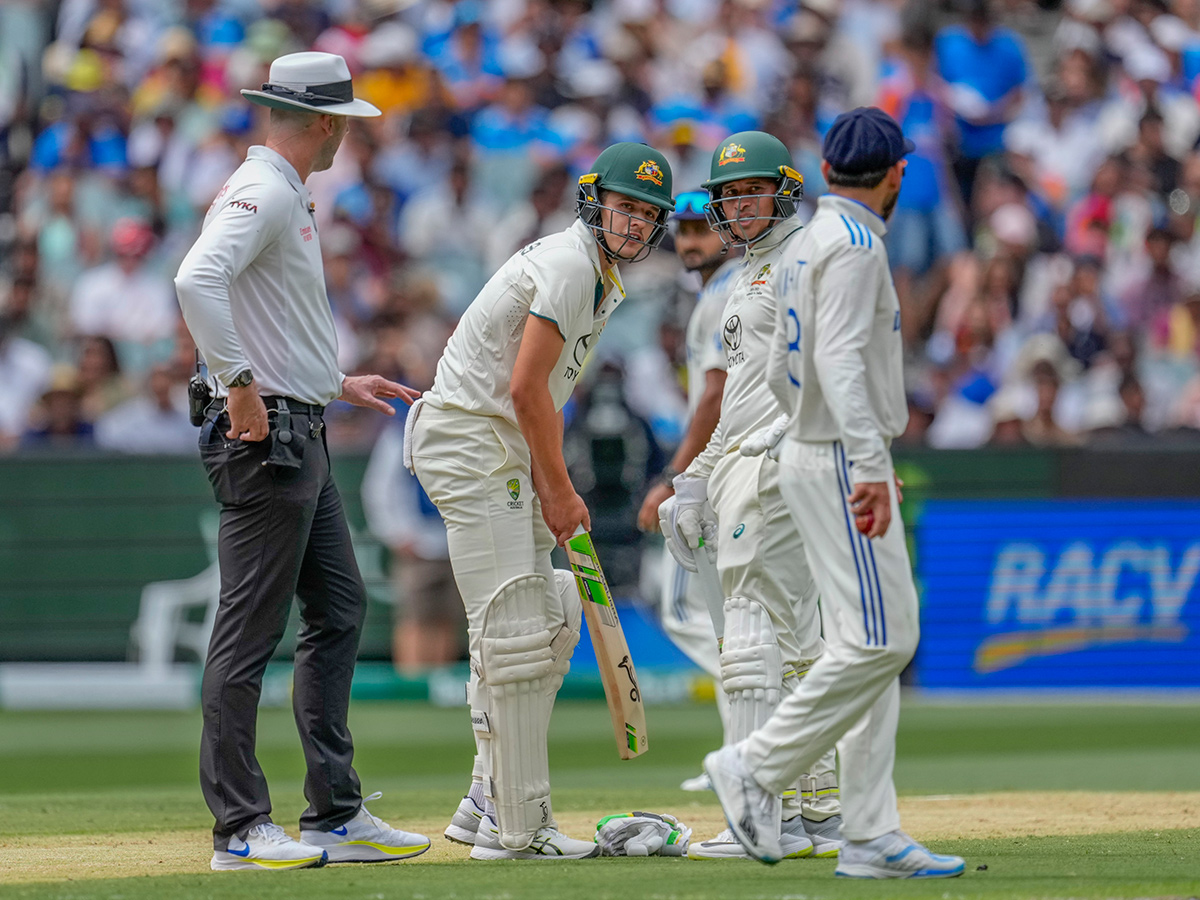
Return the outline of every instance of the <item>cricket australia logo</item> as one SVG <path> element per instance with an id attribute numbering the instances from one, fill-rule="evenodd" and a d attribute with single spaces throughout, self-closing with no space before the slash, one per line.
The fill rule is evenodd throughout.
<path id="1" fill-rule="evenodd" d="M 731 163 L 744 162 L 746 151 L 744 147 L 735 142 L 731 142 L 721 150 L 718 160 L 718 167 Z"/>
<path id="2" fill-rule="evenodd" d="M 771 270 L 771 266 L 769 263 L 762 266 L 760 270 L 756 274 L 754 278 L 751 282 L 752 286 L 767 284 L 767 278 Z"/>
<path id="3" fill-rule="evenodd" d="M 629 692 L 630 700 L 634 702 L 640 702 L 640 691 L 634 673 L 632 664 L 629 656 L 625 655 L 618 664 L 618 667 L 625 671 L 631 686 Z"/>
<path id="4" fill-rule="evenodd" d="M 646 160 L 641 163 L 635 171 L 635 178 L 640 181 L 642 180 L 649 181 L 658 186 L 662 186 L 663 182 L 663 175 L 662 170 L 657 163 L 651 160 Z"/>
<path id="5" fill-rule="evenodd" d="M 506 486 L 509 494 L 512 499 L 508 502 L 509 509 L 523 509 L 524 503 L 519 499 L 520 495 L 520 484 L 518 479 L 514 478 L 507 481 Z"/>

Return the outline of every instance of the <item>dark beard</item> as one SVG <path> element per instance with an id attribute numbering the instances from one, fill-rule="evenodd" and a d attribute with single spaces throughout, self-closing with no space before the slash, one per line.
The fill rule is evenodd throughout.
<path id="1" fill-rule="evenodd" d="M 897 203 L 900 191 L 897 190 L 883 202 L 881 214 L 885 222 L 889 220 L 891 215 L 894 210 Z"/>

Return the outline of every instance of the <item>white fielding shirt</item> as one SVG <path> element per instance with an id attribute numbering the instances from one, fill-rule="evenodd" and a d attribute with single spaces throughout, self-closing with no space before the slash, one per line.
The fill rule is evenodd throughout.
<path id="1" fill-rule="evenodd" d="M 565 343 L 547 384 L 556 410 L 561 410 L 568 400 L 589 351 L 605 327 L 608 318 L 625 296 L 616 265 L 602 274 L 599 248 L 589 228 L 578 219 L 569 229 L 535 241 L 513 255 L 488 281 L 459 321 L 438 364 L 434 385 L 424 396 L 427 402 L 442 409 L 453 408 L 480 415 L 501 417 L 518 427 L 511 395 L 511 376 L 529 314 L 554 323 Z"/>
<path id="2" fill-rule="evenodd" d="M 720 328 L 727 370 L 719 422 L 707 446 L 687 468 L 688 474 L 707 479 L 720 457 L 737 451 L 744 439 L 771 423 L 783 412 L 766 379 L 769 351 L 774 338 L 777 302 L 773 282 L 785 242 L 803 227 L 796 219 L 780 222 L 773 231 L 747 250 L 731 280 L 728 299 L 722 314 Z"/>
<path id="3" fill-rule="evenodd" d="M 787 434 L 792 439 L 805 442 L 843 441 L 854 483 L 887 481 L 892 475 L 889 442 L 905 431 L 908 415 L 903 375 L 899 303 L 892 280 L 883 239 L 887 227 L 881 217 L 859 202 L 832 194 L 819 198 L 817 211 L 804 230 L 786 243 L 774 284 L 779 300 L 768 375 L 771 388 L 792 417 Z"/>
<path id="4" fill-rule="evenodd" d="M 705 389 L 707 372 L 713 370 L 725 371 L 728 367 L 721 334 L 722 316 L 730 290 L 740 266 L 740 259 L 732 259 L 722 264 L 703 287 L 698 295 L 695 307 L 689 319 L 686 333 L 687 397 L 689 418 L 694 415 Z"/>
<path id="5" fill-rule="evenodd" d="M 189 329 L 218 385 L 219 396 L 228 393 L 224 386 L 246 368 L 252 369 L 260 394 L 286 396 L 311 404 L 325 405 L 341 395 L 343 375 L 338 369 L 335 324 L 326 293 L 320 244 L 308 192 L 294 168 L 280 154 L 263 146 L 250 147 L 245 161 L 227 181 L 207 211 L 201 234 L 183 261 L 175 281 L 180 306 Z"/>

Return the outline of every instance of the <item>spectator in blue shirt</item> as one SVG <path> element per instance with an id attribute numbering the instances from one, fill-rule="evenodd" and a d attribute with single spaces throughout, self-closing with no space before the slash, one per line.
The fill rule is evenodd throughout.
<path id="1" fill-rule="evenodd" d="M 938 33 L 935 44 L 937 70 L 947 86 L 947 100 L 954 112 L 960 135 L 960 144 L 954 166 L 960 189 L 969 208 L 972 189 L 980 160 L 1003 149 L 1003 130 L 1016 116 L 1023 100 L 1023 86 L 1027 79 L 1028 68 L 1022 41 L 1014 32 L 994 24 L 988 0 L 962 0 L 966 18 L 965 24 L 948 26 Z"/>

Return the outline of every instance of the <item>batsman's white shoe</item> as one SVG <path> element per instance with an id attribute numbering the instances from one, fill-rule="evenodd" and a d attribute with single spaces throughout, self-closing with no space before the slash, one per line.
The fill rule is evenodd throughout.
<path id="1" fill-rule="evenodd" d="M 450 841 L 467 845 L 474 845 L 478 829 L 485 811 L 469 794 L 462 798 L 449 824 L 443 833 L 445 838 Z"/>
<path id="2" fill-rule="evenodd" d="M 301 830 L 301 837 L 304 842 L 323 849 L 328 853 L 328 863 L 355 862 L 365 863 L 398 860 L 414 857 L 427 851 L 431 844 L 430 839 L 423 835 L 395 829 L 366 810 L 365 803 L 381 798 L 382 794 L 377 792 L 367 797 L 354 817 L 331 831 Z"/>
<path id="3" fill-rule="evenodd" d="M 735 836 L 751 857 L 768 864 L 778 863 L 784 856 L 780 841 L 781 797 L 763 789 L 755 780 L 745 764 L 737 745 L 729 745 L 708 754 L 704 760 L 704 769 L 709 776 L 728 823 Z"/>
<path id="4" fill-rule="evenodd" d="M 702 772 L 701 774 L 684 780 L 680 785 L 680 790 L 691 792 L 702 792 L 712 790 L 712 786 L 711 781 L 707 774 Z"/>
<path id="5" fill-rule="evenodd" d="M 491 817 L 485 815 L 480 822 L 470 858 L 475 860 L 560 859 L 581 859 L 599 856 L 601 851 L 600 845 L 592 841 L 577 840 L 564 835 L 555 828 L 548 826 L 540 828 L 528 848 L 516 851 L 505 848 L 500 842 L 498 827 Z"/>
<path id="6" fill-rule="evenodd" d="M 840 830 L 842 819 L 841 815 L 835 815 L 823 821 L 818 822 L 802 817 L 797 817 L 796 821 L 801 821 L 806 832 L 813 844 L 813 851 L 811 855 L 815 858 L 834 858 L 839 855 L 839 851 L 844 843 Z"/>
<path id="7" fill-rule="evenodd" d="M 293 839 L 278 825 L 267 822 L 251 827 L 244 840 L 235 836 L 230 838 L 227 850 L 215 850 L 209 866 L 213 871 L 243 870 L 281 870 L 323 866 L 327 862 L 328 856 L 324 849 Z"/>
<path id="8" fill-rule="evenodd" d="M 842 846 L 835 874 L 840 877 L 877 879 L 954 877 L 963 874 L 966 862 L 960 857 L 934 854 L 906 834 L 897 830 L 875 839 L 861 842 L 847 841 Z"/>
<path id="9" fill-rule="evenodd" d="M 712 839 L 704 842 L 689 844 L 688 855 L 689 859 L 751 859 L 749 855 L 730 829 L 726 829 Z M 783 859 L 797 859 L 809 857 L 813 854 L 814 844 L 800 821 L 800 816 L 781 824 L 780 843 Z"/>

